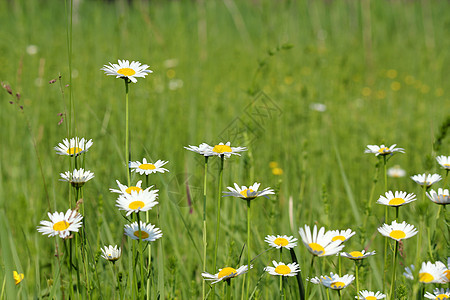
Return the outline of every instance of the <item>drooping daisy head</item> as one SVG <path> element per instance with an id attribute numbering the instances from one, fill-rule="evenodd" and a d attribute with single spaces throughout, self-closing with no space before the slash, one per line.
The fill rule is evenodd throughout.
<path id="1" fill-rule="evenodd" d="M 114 193 L 125 194 L 139 193 L 143 191 L 145 190 L 143 188 L 142 190 L 142 180 L 137 181 L 136 185 L 127 186 L 122 184 L 117 180 L 116 181 L 116 182 L 119 188 L 119 190 L 115 189 L 110 189 L 110 191 Z M 145 189 L 147 191 L 148 191 L 154 186 L 151 186 Z"/>
<path id="2" fill-rule="evenodd" d="M 403 169 L 398 165 L 394 165 L 394 166 L 388 169 L 387 171 L 387 175 L 390 177 L 397 178 L 404 177 L 406 175 L 406 171 Z"/>
<path id="3" fill-rule="evenodd" d="M 432 294 L 428 292 L 425 293 L 425 298 L 437 300 L 445 300 L 450 299 L 450 289 L 448 288 L 445 290 L 444 288 L 438 289 L 440 288 L 437 288 L 433 290 L 433 294 Z"/>
<path id="4" fill-rule="evenodd" d="M 60 173 L 61 178 L 63 178 L 59 180 L 70 182 L 72 186 L 77 188 L 81 187 L 88 181 L 94 177 L 94 173 L 91 172 L 87 170 L 86 171 L 82 168 L 78 170 L 74 168 L 73 172 L 68 171 L 64 173 Z"/>
<path id="5" fill-rule="evenodd" d="M 426 194 L 428 198 L 432 201 L 437 204 L 444 205 L 446 205 L 450 203 L 450 198 L 449 191 L 450 190 L 446 189 L 439 188 L 437 193 L 433 190 L 429 190 L 431 191 L 426 193 Z"/>
<path id="6" fill-rule="evenodd" d="M 63 143 L 59 143 L 58 146 L 54 147 L 54 148 L 59 155 L 77 156 L 87 151 L 91 147 L 93 143 L 91 138 L 88 142 L 87 140 L 86 142 L 84 138 L 74 137 L 76 138 L 71 138 L 70 141 L 67 138 L 63 139 Z"/>
<path id="7" fill-rule="evenodd" d="M 156 200 L 158 196 L 158 190 L 150 190 L 146 189 L 139 192 L 134 192 L 134 190 L 131 194 L 125 193 L 120 195 L 116 201 L 116 205 L 120 210 L 124 210 L 127 212 L 127 216 L 134 212 L 137 213 L 141 211 L 148 211 L 158 203 Z"/>
<path id="8" fill-rule="evenodd" d="M 240 187 L 235 183 L 234 184 L 235 188 L 229 187 L 226 188 L 230 191 L 228 192 L 222 192 L 226 195 L 223 196 L 231 196 L 241 198 L 245 200 L 252 200 L 258 197 L 262 196 L 266 198 L 270 198 L 266 195 L 273 194 L 275 194 L 274 190 L 269 187 L 261 191 L 258 191 L 260 184 L 260 183 L 255 182 L 253 185 L 248 187 L 244 186 Z"/>
<path id="9" fill-rule="evenodd" d="M 272 261 L 274 267 L 268 266 L 264 268 L 265 271 L 272 275 L 279 276 L 295 276 L 300 270 L 300 268 L 298 264 L 294 262 L 295 263 L 290 263 L 286 265 L 285 263 L 281 262 L 277 263 L 276 261 Z"/>
<path id="10" fill-rule="evenodd" d="M 446 274 L 444 273 L 446 269 L 445 265 L 441 262 L 438 262 L 434 264 L 430 262 L 423 262 L 421 268 L 419 272 L 419 281 L 426 284 L 433 283 L 446 283 L 447 281 Z"/>
<path id="11" fill-rule="evenodd" d="M 124 230 L 125 228 L 125 234 L 135 240 L 141 239 L 144 241 L 152 242 L 162 237 L 162 233 L 160 229 L 155 227 L 155 225 L 149 224 L 143 223 L 145 222 L 140 221 L 140 229 L 137 222 L 133 222 L 132 224 L 126 224 Z"/>
<path id="12" fill-rule="evenodd" d="M 374 300 L 383 299 L 387 296 L 386 295 L 378 291 L 376 293 L 371 291 L 366 290 L 362 290 L 361 292 L 360 290 L 358 297 L 354 297 L 360 300 Z"/>
<path id="13" fill-rule="evenodd" d="M 187 147 L 183 147 L 186 149 L 197 153 L 206 157 L 212 156 L 214 155 L 212 151 L 213 147 L 212 147 L 205 143 L 203 143 L 198 146 L 199 147 L 190 145 Z"/>
<path id="14" fill-rule="evenodd" d="M 437 157 L 436 158 L 437 162 L 441 165 L 441 167 L 447 170 L 450 170 L 450 156 L 446 156 L 442 155 Z"/>
<path id="15" fill-rule="evenodd" d="M 340 255 L 347 258 L 354 260 L 361 260 L 370 256 L 375 255 L 375 251 L 369 252 L 365 252 L 365 250 L 363 250 L 361 251 L 344 252 L 341 252 Z"/>
<path id="16" fill-rule="evenodd" d="M 347 275 L 342 276 L 336 275 L 338 274 L 331 273 L 330 276 L 321 276 L 321 282 L 324 286 L 334 290 L 341 290 L 343 289 L 352 283 L 355 278 L 353 275 L 345 274 Z"/>
<path id="17" fill-rule="evenodd" d="M 316 224 L 314 226 L 312 234 L 309 225 L 305 225 L 304 228 L 299 228 L 299 233 L 302 239 L 302 241 L 307 248 L 313 255 L 320 256 L 327 256 L 336 254 L 341 251 L 344 247 L 340 239 L 332 241 L 333 236 L 331 231 L 325 232 L 325 227 L 321 227 L 318 231 Z"/>
<path id="18" fill-rule="evenodd" d="M 107 246 L 104 246 L 104 248 L 101 248 L 102 253 L 102 257 L 107 260 L 113 262 L 117 261 L 121 256 L 121 248 L 116 245 L 114 247 L 111 245 Z"/>
<path id="19" fill-rule="evenodd" d="M 391 191 L 385 192 L 385 196 L 381 195 L 379 199 L 377 201 L 378 204 L 395 207 L 401 206 L 416 200 L 416 194 L 412 193 L 407 194 L 407 192 L 399 191 L 395 191 L 394 193 Z"/>
<path id="20" fill-rule="evenodd" d="M 411 176 L 412 181 L 413 180 L 420 185 L 423 186 L 429 187 L 435 183 L 440 181 L 443 178 L 438 174 L 427 174 L 423 173 L 425 174 L 419 174 Z"/>
<path id="21" fill-rule="evenodd" d="M 265 242 L 266 242 L 272 247 L 278 248 L 278 249 L 282 248 L 291 249 L 296 246 L 297 246 L 297 242 L 296 244 L 297 239 L 292 236 L 282 235 L 284 236 L 279 235 L 275 236 L 273 235 L 269 235 L 265 237 Z"/>
<path id="22" fill-rule="evenodd" d="M 230 141 L 225 144 L 223 144 L 222 142 L 218 144 L 211 147 L 210 152 L 213 155 L 219 156 L 224 155 L 225 158 L 229 158 L 232 154 L 235 155 L 240 155 L 239 152 L 242 152 L 247 150 L 247 148 L 245 147 L 231 147 L 230 145 Z"/>
<path id="23" fill-rule="evenodd" d="M 338 241 L 345 242 L 355 234 L 355 232 L 350 229 L 345 229 L 347 230 L 335 230 L 329 231 L 330 236 L 332 241 Z"/>
<path id="24" fill-rule="evenodd" d="M 247 273 L 248 269 L 248 265 L 244 265 L 236 269 L 231 267 L 226 267 L 221 269 L 220 268 L 218 273 L 214 274 L 206 273 L 208 272 L 203 272 L 202 275 L 205 280 L 213 280 L 212 284 L 222 281 L 230 280 L 232 278 L 236 277 L 245 273 Z M 252 264 L 249 268 L 253 268 Z"/>
<path id="25" fill-rule="evenodd" d="M 18 273 L 17 271 L 13 271 L 13 277 L 16 285 L 18 285 L 24 278 L 24 274 L 22 273 Z"/>
<path id="26" fill-rule="evenodd" d="M 407 224 L 404 220 L 402 223 L 398 223 L 394 220 L 391 225 L 385 224 L 381 225 L 383 226 L 377 229 L 383 235 L 387 237 L 389 237 L 397 241 L 404 240 L 402 239 L 407 239 L 417 234 L 417 230 L 413 225 Z"/>
<path id="27" fill-rule="evenodd" d="M 40 223 L 42 226 L 37 227 L 38 232 L 40 232 L 44 235 L 48 235 L 49 237 L 58 235 L 60 237 L 64 239 L 68 238 L 72 232 L 78 232 L 78 229 L 82 226 L 82 222 L 83 216 L 74 210 L 68 209 L 65 214 L 61 212 L 47 213 L 51 221 L 41 221 Z"/>
<path id="28" fill-rule="evenodd" d="M 118 60 L 118 64 L 109 63 L 109 65 L 105 65 L 100 69 L 104 71 L 106 75 L 112 75 L 118 78 L 128 79 L 135 84 L 137 81 L 137 77 L 145 78 L 146 74 L 154 72 L 151 70 L 146 70 L 150 67 L 147 64 L 141 65 L 141 63 L 137 61 L 132 61 L 130 64 L 128 60 Z"/>
<path id="29" fill-rule="evenodd" d="M 377 146 L 379 145 L 367 145 L 368 150 L 367 148 L 365 151 L 365 153 L 371 153 L 376 155 L 377 156 L 381 155 L 382 156 L 388 155 L 392 155 L 396 153 L 396 152 L 405 153 L 405 152 L 403 148 L 395 148 L 396 146 L 396 144 L 394 144 L 389 147 L 388 147 L 384 145 Z"/>
<path id="30" fill-rule="evenodd" d="M 141 164 L 139 161 L 131 162 L 129 164 L 130 169 L 131 167 L 131 172 L 135 172 L 140 174 L 143 175 L 143 174 L 147 175 L 158 172 L 162 173 L 170 171 L 161 167 L 168 163 L 168 161 L 165 161 L 159 160 L 154 163 L 147 162 L 146 158 L 143 158 L 143 162 Z"/>

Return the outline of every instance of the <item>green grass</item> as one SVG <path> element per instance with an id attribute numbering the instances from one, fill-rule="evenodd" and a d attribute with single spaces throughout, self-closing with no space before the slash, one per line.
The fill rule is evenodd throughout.
<path id="1" fill-rule="evenodd" d="M 137 60 L 150 65 L 154 73 L 130 87 L 131 154 L 134 161 L 146 158 L 168 160 L 170 173 L 150 177 L 150 182 L 159 188 L 160 216 L 158 225 L 163 232 L 165 298 L 194 299 L 201 297 L 201 252 L 203 159 L 185 150 L 182 146 L 232 141 L 233 145 L 250 147 L 251 152 L 225 161 L 224 186 L 251 184 L 255 181 L 279 189 L 276 197 L 257 199 L 252 206 L 252 250 L 255 256 L 267 248 L 263 240 L 269 234 L 298 235 L 298 226 L 318 224 L 331 229 L 351 228 L 358 232 L 346 245 L 346 250 L 358 249 L 368 245 L 379 253 L 360 269 L 361 289 L 380 289 L 379 274 L 372 273 L 374 263 L 382 273 L 383 240 L 377 232 L 385 209 L 374 203 L 384 191 L 382 173 L 375 190 L 372 209 L 365 228 L 363 212 L 372 187 L 376 158 L 363 152 L 367 144 L 395 144 L 406 149 L 406 154 L 395 155 L 388 165 L 400 164 L 410 175 L 427 172 L 441 172 L 434 160 L 435 155 L 450 155 L 449 138 L 445 139 L 438 153 L 433 152 L 433 142 L 448 114 L 449 15 L 450 4 L 443 1 L 372 1 L 369 12 L 357 1 L 229 1 L 157 1 L 146 3 L 83 1 L 74 13 L 72 66 L 73 76 L 72 88 L 77 135 L 93 139 L 94 145 L 85 157 L 85 165 L 97 176 L 84 188 L 85 224 L 101 288 L 94 285 L 94 298 L 112 296 L 111 268 L 99 256 L 100 247 L 106 244 L 121 244 L 125 220 L 115 206 L 116 197 L 108 188 L 116 188 L 115 180 L 126 182 L 123 166 L 125 127 L 124 82 L 104 75 L 100 68 L 105 64 L 121 59 Z M 53 149 L 67 134 L 66 126 L 57 124 L 68 103 L 70 89 L 66 87 L 62 96 L 58 83 L 48 84 L 49 80 L 62 76 L 62 86 L 68 84 L 67 23 L 64 1 L 0 1 L 0 79 L 21 95 L 22 112 L 7 102 L 14 99 L 5 92 L 0 92 L 0 166 L 1 258 L 0 279 L 6 278 L 5 295 L 20 293 L 22 298 L 44 298 L 52 293 L 61 298 L 54 241 L 39 234 L 35 227 L 47 217 L 48 204 L 31 136 L 36 141 L 52 211 L 66 211 L 69 207 L 68 185 L 58 181 L 60 173 L 67 170 L 67 160 L 56 155 Z M 230 198 L 223 198 L 218 266 L 236 265 L 246 239 L 246 202 Z M 407 265 L 414 263 L 417 246 L 423 248 L 423 259 L 447 259 L 445 237 L 437 230 L 430 254 L 413 238 L 406 241 L 401 262 Z M 212 266 L 215 225 L 215 200 L 218 163 L 211 160 L 208 187 L 208 265 Z M 254 294 L 261 300 L 278 296 L 278 281 L 265 274 Z M 389 179 L 388 188 L 417 193 L 420 202 L 421 191 L 410 178 Z M 277 257 L 276 251 L 269 251 L 256 259 L 252 280 L 255 286 L 264 267 Z M 336 258 L 317 259 L 314 276 L 335 271 Z M 417 226 L 419 222 L 417 206 L 412 204 L 401 209 L 400 219 Z M 296 248 L 304 279 L 308 273 L 310 255 L 301 243 Z M 437 209 L 431 202 L 426 205 L 430 233 L 434 232 Z M 269 102 L 275 113 L 261 118 L 250 115 Z M 160 274 L 161 263 L 156 257 L 162 254 L 158 243 L 153 243 L 155 274 Z M 129 248 L 117 265 L 126 282 Z M 25 272 L 25 280 L 14 288 L 11 269 Z M 187 202 L 184 180 L 188 176 L 193 205 L 191 214 Z M 272 176 L 269 161 L 276 161 L 284 171 L 282 176 Z M 312 103 L 326 103 L 327 110 L 320 113 L 309 108 Z M 232 136 L 237 123 L 244 128 L 247 135 Z M 233 283 L 238 297 L 244 279 L 236 278 Z M 38 46 L 38 53 L 30 56 L 25 49 L 32 44 Z M 293 228 L 289 219 L 289 197 L 293 200 Z M 344 260 L 343 271 L 353 273 L 353 264 Z M 67 286 L 68 270 L 61 268 L 63 285 Z M 352 285 L 343 295 L 348 299 L 356 292 Z M 175 81 L 184 83 L 181 88 L 170 90 Z M 154 287 L 161 287 L 160 277 L 155 277 Z M 297 285 L 293 278 L 288 284 L 293 291 Z M 30 121 L 31 135 L 25 121 Z M 398 92 L 391 88 L 400 85 Z"/>

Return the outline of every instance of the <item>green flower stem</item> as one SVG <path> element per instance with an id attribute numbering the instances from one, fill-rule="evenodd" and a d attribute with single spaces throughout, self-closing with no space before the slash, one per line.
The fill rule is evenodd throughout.
<path id="1" fill-rule="evenodd" d="M 138 241 L 139 245 L 138 244 L 139 249 L 140 261 L 141 283 L 141 288 L 142 290 L 140 294 L 143 295 L 144 295 L 144 291 L 143 291 L 145 284 L 144 266 L 144 262 L 142 244 L 142 234 L 140 218 L 139 211 L 137 214 L 136 212 L 137 218 L 137 220 L 139 228 L 139 237 Z"/>
<path id="2" fill-rule="evenodd" d="M 311 261 L 309 272 L 308 279 L 311 280 L 312 273 L 314 264 L 314 261 L 316 256 L 314 255 L 313 254 Z M 306 299 L 310 298 L 309 297 L 309 289 L 311 284 L 310 282 L 306 282 L 306 293 L 305 291 Z"/>
<path id="3" fill-rule="evenodd" d="M 150 272 L 151 262 L 151 245 L 149 242 L 148 247 L 148 255 L 147 274 L 151 273 Z M 146 285 L 147 299 L 150 299 L 151 284 L 150 275 L 147 279 Z M 145 188 L 148 188 L 149 186 L 149 176 L 150 175 L 146 174 L 146 184 Z M 146 222 L 149 223 L 150 221 L 149 211 L 146 211 Z"/>
<path id="4" fill-rule="evenodd" d="M 128 96 L 129 92 L 129 82 L 128 78 L 124 78 L 125 83 L 126 97 L 125 101 L 126 111 L 126 129 L 125 150 L 125 159 L 126 167 L 127 181 L 129 187 L 130 185 L 130 175 L 129 162 L 131 158 L 131 156 L 129 148 L 129 100 Z"/>
<path id="5" fill-rule="evenodd" d="M 338 272 L 339 276 L 342 276 L 342 270 L 341 266 L 342 268 L 341 261 L 341 256 L 339 252 L 338 257 Z"/>
<path id="6" fill-rule="evenodd" d="M 341 300 L 342 298 L 341 290 L 337 290 L 339 298 Z"/>
<path id="7" fill-rule="evenodd" d="M 357 299 L 359 299 L 359 264 L 358 266 L 359 261 L 358 260 L 354 260 L 355 264 L 355 268 L 356 290 Z"/>
<path id="8" fill-rule="evenodd" d="M 305 292 L 304 288 L 301 273 L 301 269 L 296 275 L 300 298 L 301 300 L 305 300 Z M 298 262 L 294 249 L 292 249 L 294 248 L 290 249 L 291 259 L 292 257 L 292 262 L 294 262 L 298 264 Z"/>
<path id="9" fill-rule="evenodd" d="M 397 261 L 398 247 L 399 243 L 397 240 L 395 243 L 394 257 L 393 260 L 393 270 L 391 283 L 390 298 L 392 300 L 396 299 L 395 298 L 395 289 L 396 283 L 395 285 L 396 275 L 396 269 Z"/>
<path id="10" fill-rule="evenodd" d="M 281 274 L 280 279 L 280 286 L 279 295 L 281 300 L 283 299 L 283 277 Z M 247 298 L 248 300 L 248 297 Z"/>
<path id="11" fill-rule="evenodd" d="M 327 287 L 326 290 L 327 300 L 330 300 L 329 290 Z"/>
<path id="12" fill-rule="evenodd" d="M 220 157 L 221 162 L 220 163 L 219 175 L 218 190 L 217 199 L 218 197 L 217 208 L 217 212 L 216 231 L 214 257 L 213 272 L 217 271 L 216 270 L 217 262 L 217 255 L 219 238 L 220 220 L 221 201 L 222 195 L 222 190 L 223 172 L 224 160 L 224 156 L 223 153 Z M 212 296 L 214 300 L 215 294 L 215 285 L 213 285 L 212 292 Z"/>
<path id="13" fill-rule="evenodd" d="M 231 278 L 227 280 L 226 281 L 226 298 L 227 300 L 231 300 Z"/>
<path id="14" fill-rule="evenodd" d="M 383 159 L 384 171 L 384 188 L 385 192 L 389 191 L 387 189 L 387 160 L 386 155 L 383 155 Z"/>
<path id="15" fill-rule="evenodd" d="M 443 188 L 444 190 L 447 186 L 448 175 L 450 170 L 448 169 L 446 169 L 446 173 L 445 178 L 443 184 Z"/>
<path id="16" fill-rule="evenodd" d="M 206 272 L 206 258 L 207 246 L 207 242 L 206 235 L 207 237 L 206 215 L 206 209 L 207 187 L 207 178 L 208 160 L 209 156 L 205 156 L 204 175 L 203 197 L 203 251 L 203 271 Z M 206 284 L 205 280 L 202 280 L 202 300 L 206 299 Z M 230 290 L 231 289 L 230 282 L 228 284 L 228 290 Z"/>
<path id="17" fill-rule="evenodd" d="M 387 257 L 388 249 L 388 239 L 389 238 L 385 237 L 384 246 L 384 260 L 383 281 L 383 290 L 386 290 L 386 279 L 388 263 L 387 261 L 388 255 Z M 386 155 L 383 155 L 383 159 L 384 177 L 384 191 L 387 192 L 387 160 Z M 389 216 L 388 213 L 388 206 L 385 206 L 385 221 L 384 221 L 387 225 Z"/>
<path id="18" fill-rule="evenodd" d="M 253 200 L 247 200 L 247 261 L 248 271 L 246 275 L 247 283 L 246 295 L 246 299 L 249 299 L 250 281 L 250 265 L 251 261 L 250 246 L 250 234 L 251 214 L 251 201 Z"/>
<path id="19" fill-rule="evenodd" d="M 449 214 L 446 209 L 446 206 L 448 205 L 443 205 L 443 210 L 445 218 L 444 221 L 447 228 L 448 234 L 446 241 L 447 243 L 447 257 L 450 257 L 450 218 Z"/>
<path id="20" fill-rule="evenodd" d="M 398 220 L 399 216 L 399 206 L 395 207 L 396 209 L 396 220 Z"/>

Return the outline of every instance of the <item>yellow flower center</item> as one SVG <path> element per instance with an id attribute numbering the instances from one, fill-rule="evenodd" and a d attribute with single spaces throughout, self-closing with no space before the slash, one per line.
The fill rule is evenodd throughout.
<path id="1" fill-rule="evenodd" d="M 82 150 L 83 152 L 83 149 L 78 147 L 71 147 L 73 148 L 69 148 L 67 151 L 68 154 L 71 155 L 77 154 L 81 152 Z"/>
<path id="2" fill-rule="evenodd" d="M 429 283 L 434 280 L 434 277 L 430 274 L 425 272 L 423 273 L 419 273 L 419 281 L 423 283 Z"/>
<path id="3" fill-rule="evenodd" d="M 56 231 L 63 231 L 67 229 L 70 225 L 70 224 L 65 221 L 65 220 L 57 222 L 53 225 L 53 229 Z"/>
<path id="4" fill-rule="evenodd" d="M 310 243 L 308 244 L 311 249 L 316 252 L 320 252 L 320 254 L 323 254 L 325 251 L 324 247 L 319 244 L 315 243 Z"/>
<path id="5" fill-rule="evenodd" d="M 225 152 L 231 153 L 232 151 L 231 147 L 227 145 L 215 145 L 213 149 L 214 152 L 219 153 L 227 153 Z"/>
<path id="6" fill-rule="evenodd" d="M 406 202 L 403 198 L 395 198 L 391 199 L 388 203 L 390 205 L 400 205 Z"/>
<path id="7" fill-rule="evenodd" d="M 117 73 L 118 73 L 125 76 L 131 76 L 135 74 L 136 73 L 135 70 L 134 70 L 130 68 L 122 68 L 117 71 Z"/>
<path id="8" fill-rule="evenodd" d="M 330 288 L 337 289 L 343 289 L 345 287 L 345 283 L 341 282 L 335 282 L 330 285 L 332 287 Z"/>
<path id="9" fill-rule="evenodd" d="M 447 168 L 450 167 L 450 164 L 443 164 L 443 166 Z"/>
<path id="10" fill-rule="evenodd" d="M 353 251 L 349 253 L 350 255 L 351 256 L 355 258 L 359 258 L 364 256 L 362 252 L 358 251 Z"/>
<path id="11" fill-rule="evenodd" d="M 435 297 L 437 298 L 434 299 L 438 300 L 442 300 L 449 299 L 449 296 L 448 296 L 444 294 L 441 294 Z"/>
<path id="12" fill-rule="evenodd" d="M 134 201 L 129 204 L 129 208 L 132 210 L 142 209 L 145 205 L 144 202 L 140 201 Z"/>
<path id="13" fill-rule="evenodd" d="M 138 230 L 134 232 L 134 236 L 139 237 L 137 238 L 145 239 L 149 237 L 149 234 L 145 231 L 140 231 Z"/>
<path id="14" fill-rule="evenodd" d="M 394 239 L 402 239 L 406 237 L 406 235 L 403 231 L 399 230 L 392 230 L 394 231 L 390 232 L 389 236 Z"/>
<path id="15" fill-rule="evenodd" d="M 445 270 L 444 273 L 448 281 L 450 282 L 450 270 Z"/>
<path id="16" fill-rule="evenodd" d="M 139 193 L 139 192 L 143 190 L 142 188 L 134 186 L 132 186 L 128 187 L 125 191 L 126 193 L 131 194 L 132 191 L 135 191 Z"/>
<path id="17" fill-rule="evenodd" d="M 369 300 L 376 300 L 378 299 L 374 296 L 368 296 L 364 299 Z"/>
<path id="18" fill-rule="evenodd" d="M 148 164 L 142 164 L 138 167 L 141 169 L 146 170 L 152 170 L 156 169 L 155 165 L 150 163 L 146 163 Z"/>
<path id="19" fill-rule="evenodd" d="M 229 276 L 233 274 L 236 274 L 232 277 L 234 277 L 237 273 L 236 269 L 230 267 L 226 267 L 224 268 L 218 273 L 218 277 L 219 279 L 224 277 Z"/>
<path id="20" fill-rule="evenodd" d="M 240 192 L 240 193 L 243 197 L 248 198 L 256 198 L 256 196 L 251 196 L 247 195 L 250 193 L 248 192 L 253 193 L 255 192 L 251 189 L 247 189 Z"/>
<path id="21" fill-rule="evenodd" d="M 384 148 L 381 148 L 377 151 L 380 153 L 390 152 L 388 151 L 391 150 L 387 147 L 382 147 Z"/>
<path id="22" fill-rule="evenodd" d="M 343 243 L 346 239 L 344 236 L 340 235 L 337 236 L 333 237 L 332 240 L 333 242 L 339 240 L 341 240 Z"/>
<path id="23" fill-rule="evenodd" d="M 291 270 L 288 266 L 284 265 L 278 265 L 275 269 L 274 271 L 279 274 L 285 275 L 290 273 L 291 271 Z"/>
<path id="24" fill-rule="evenodd" d="M 289 243 L 287 239 L 283 238 L 277 238 L 274 240 L 274 244 L 276 244 L 276 245 L 284 247 L 288 245 Z"/>

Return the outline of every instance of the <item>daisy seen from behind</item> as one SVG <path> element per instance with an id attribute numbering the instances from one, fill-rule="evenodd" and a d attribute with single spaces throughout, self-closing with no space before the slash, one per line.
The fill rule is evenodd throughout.
<path id="1" fill-rule="evenodd" d="M 379 156 L 379 155 L 383 156 L 388 155 L 392 155 L 398 152 L 402 153 L 406 153 L 405 152 L 403 148 L 396 148 L 396 144 L 394 144 L 389 147 L 388 147 L 384 145 L 377 146 L 379 145 L 367 145 L 368 150 L 367 148 L 364 153 L 368 153 L 375 154 L 375 156 Z"/>
<path id="2" fill-rule="evenodd" d="M 272 261 L 274 267 L 270 266 L 264 267 L 264 271 L 268 272 L 270 275 L 279 276 L 293 276 L 297 275 L 298 272 L 300 272 L 300 267 L 296 262 L 287 264 L 280 262 Z"/>
<path id="3" fill-rule="evenodd" d="M 116 261 L 121 257 L 121 248 L 116 245 L 114 247 L 111 245 L 107 246 L 103 246 L 105 247 L 101 248 L 103 258 L 114 263 Z"/>
<path id="4" fill-rule="evenodd" d="M 385 196 L 381 195 L 380 197 L 377 201 L 378 204 L 395 207 L 401 206 L 407 204 L 416 200 L 416 194 L 412 193 L 407 194 L 407 192 L 399 191 L 395 191 L 394 193 L 391 191 L 385 192 Z"/>
<path id="5" fill-rule="evenodd" d="M 445 300 L 450 299 L 450 289 L 448 288 L 445 290 L 444 288 L 438 289 L 440 288 L 437 288 L 433 290 L 433 294 L 428 292 L 425 293 L 424 297 L 428 299 L 441 300 Z"/>
<path id="6" fill-rule="evenodd" d="M 116 201 L 116 205 L 120 210 L 124 210 L 127 212 L 127 216 L 134 212 L 135 213 L 142 211 L 147 211 L 153 208 L 158 203 L 156 200 L 158 196 L 158 190 L 150 190 L 146 189 L 139 192 L 134 191 L 130 194 L 126 193 L 120 195 Z"/>
<path id="7" fill-rule="evenodd" d="M 269 197 L 266 195 L 275 194 L 274 190 L 269 187 L 261 191 L 258 191 L 259 187 L 260 187 L 260 183 L 255 182 L 255 183 L 247 188 L 246 186 L 239 187 L 235 182 L 234 184 L 234 188 L 230 187 L 226 188 L 230 191 L 228 192 L 222 192 L 226 195 L 223 197 L 230 196 L 241 198 L 244 200 L 252 200 L 258 197 L 262 196 L 268 199 Z"/>
<path id="8" fill-rule="evenodd" d="M 436 159 L 439 164 L 443 168 L 447 170 L 450 170 L 450 156 L 446 156 L 442 155 L 441 156 L 437 156 Z"/>
<path id="9" fill-rule="evenodd" d="M 145 174 L 146 175 L 147 175 L 158 172 L 162 173 L 170 171 L 161 167 L 168 163 L 168 161 L 165 161 L 159 160 L 154 163 L 147 162 L 146 158 L 143 158 L 142 164 L 138 161 L 130 162 L 129 165 L 131 172 L 135 172 L 140 174 L 141 175 Z"/>
<path id="10" fill-rule="evenodd" d="M 400 178 L 406 176 L 406 171 L 403 169 L 398 165 L 394 165 L 394 166 L 390 168 L 387 170 L 387 174 L 389 177 L 396 178 Z"/>
<path id="11" fill-rule="evenodd" d="M 201 274 L 205 281 L 206 280 L 211 280 L 213 285 L 214 284 L 222 281 L 226 281 L 248 272 L 248 265 L 244 265 L 236 269 L 231 267 L 227 267 L 220 269 L 219 268 L 219 272 L 215 274 L 211 274 L 207 272 L 204 272 Z M 253 268 L 252 264 L 249 268 Z"/>
<path id="12" fill-rule="evenodd" d="M 91 139 L 87 141 L 83 138 L 76 137 L 69 140 L 67 138 L 63 139 L 63 142 L 58 144 L 58 146 L 54 147 L 58 155 L 77 156 L 87 151 L 93 144 L 92 139 Z"/>
<path id="13" fill-rule="evenodd" d="M 299 233 L 302 239 L 302 241 L 309 251 L 311 253 L 316 256 L 327 256 L 336 254 L 341 251 L 344 247 L 341 240 L 332 241 L 332 236 L 330 232 L 325 232 L 325 228 L 321 227 L 318 231 L 316 224 L 314 226 L 312 234 L 309 225 L 305 225 L 304 228 L 299 228 Z"/>
<path id="14" fill-rule="evenodd" d="M 265 242 L 267 242 L 270 246 L 278 249 L 282 248 L 291 249 L 297 246 L 297 238 L 292 237 L 294 236 L 280 235 L 275 236 L 273 235 L 269 235 L 265 237 Z"/>
<path id="15" fill-rule="evenodd" d="M 187 147 L 183 147 L 186 149 L 193 152 L 197 153 L 206 157 L 215 155 L 212 152 L 213 147 L 212 147 L 205 143 L 203 143 L 198 146 L 194 146 L 190 145 Z"/>
<path id="16" fill-rule="evenodd" d="M 51 221 L 40 221 L 41 226 L 37 227 L 38 232 L 39 232 L 50 237 L 54 236 L 58 236 L 64 239 L 68 238 L 72 232 L 77 232 L 82 225 L 83 216 L 74 210 L 68 209 L 66 213 L 61 212 L 47 213 Z"/>
<path id="17" fill-rule="evenodd" d="M 425 174 L 419 174 L 411 176 L 411 179 L 417 183 L 418 184 L 422 186 L 430 187 L 431 186 L 435 183 L 436 183 L 443 179 L 442 178 L 439 174 L 427 174 L 423 173 Z"/>
<path id="18" fill-rule="evenodd" d="M 361 300 L 375 300 L 387 298 L 385 297 L 387 296 L 379 291 L 375 292 L 377 293 L 371 291 L 365 290 L 361 290 L 363 291 L 360 291 L 358 296 L 355 296 L 356 299 Z"/>
<path id="19" fill-rule="evenodd" d="M 101 69 L 108 75 L 116 76 L 116 78 L 129 79 L 131 82 L 136 83 L 138 78 L 145 78 L 146 74 L 154 72 L 151 70 L 146 70 L 150 67 L 146 64 L 142 64 L 137 61 L 132 61 L 131 63 L 127 60 L 118 60 L 118 64 L 109 63 L 109 65 L 104 65 Z"/>
<path id="20" fill-rule="evenodd" d="M 382 226 L 378 228 L 378 230 L 382 235 L 398 241 L 412 237 L 418 233 L 417 229 L 412 225 L 408 224 L 404 221 L 402 223 L 398 223 L 394 220 L 391 225 L 387 224 L 383 224 Z"/>
<path id="21" fill-rule="evenodd" d="M 437 204 L 444 205 L 446 205 L 450 203 L 450 198 L 449 191 L 450 190 L 446 189 L 439 188 L 437 192 L 433 190 L 430 190 L 430 192 L 426 192 L 427 197 L 433 202 Z"/>
<path id="22" fill-rule="evenodd" d="M 143 223 L 145 222 L 140 221 L 140 227 L 137 222 L 133 222 L 132 224 L 126 224 L 124 228 L 125 232 L 126 235 L 133 239 L 137 240 L 141 239 L 142 241 L 146 241 L 151 242 L 156 240 L 162 237 L 162 233 L 160 229 L 155 227 L 155 225 L 149 224 Z"/>
<path id="23" fill-rule="evenodd" d="M 82 168 L 78 170 L 77 169 L 73 170 L 73 172 L 68 171 L 64 173 L 60 173 L 61 178 L 63 178 L 59 180 L 69 182 L 72 186 L 78 188 L 82 187 L 85 183 L 94 177 L 94 173 L 91 172 L 87 170 L 86 171 Z"/>

